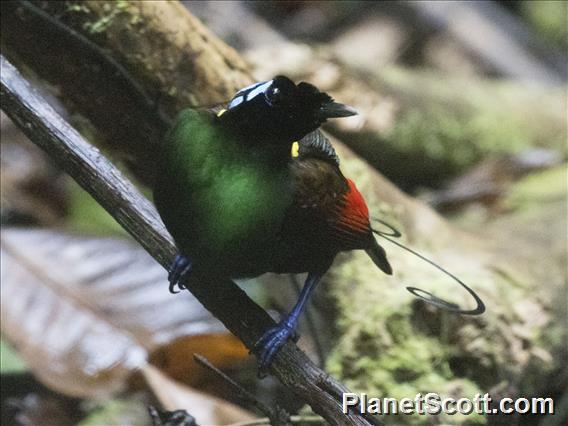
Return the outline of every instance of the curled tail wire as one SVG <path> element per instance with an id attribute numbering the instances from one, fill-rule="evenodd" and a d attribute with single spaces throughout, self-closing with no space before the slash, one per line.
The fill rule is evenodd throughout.
<path id="1" fill-rule="evenodd" d="M 485 312 L 486 308 L 484 303 L 474 290 L 472 289 L 456 276 L 429 259 L 417 252 L 392 239 L 393 238 L 399 238 L 402 234 L 392 226 L 379 219 L 373 219 L 375 220 L 388 228 L 391 231 L 388 233 L 372 229 L 373 233 L 383 238 L 409 252 L 431 265 L 454 280 L 470 294 L 477 304 L 476 308 L 469 310 L 461 309 L 457 304 L 446 301 L 438 297 L 427 291 L 414 287 L 405 287 L 408 291 L 425 302 L 437 307 L 448 311 L 465 315 L 480 315 Z"/>

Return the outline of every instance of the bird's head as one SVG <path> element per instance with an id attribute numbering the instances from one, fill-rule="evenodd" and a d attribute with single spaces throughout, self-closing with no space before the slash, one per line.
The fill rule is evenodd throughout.
<path id="1" fill-rule="evenodd" d="M 238 91 L 228 105 L 222 117 L 230 122 L 247 138 L 256 136 L 256 140 L 277 143 L 290 143 L 302 138 L 319 127 L 330 118 L 345 117 L 356 115 L 356 111 L 351 107 L 335 102 L 327 93 L 319 91 L 316 87 L 308 83 L 302 82 L 297 85 L 287 77 L 278 76 L 271 80 L 254 84 Z"/>

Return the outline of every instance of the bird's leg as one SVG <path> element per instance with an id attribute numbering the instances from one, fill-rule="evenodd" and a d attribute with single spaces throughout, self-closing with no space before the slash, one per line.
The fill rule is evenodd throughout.
<path id="1" fill-rule="evenodd" d="M 298 340 L 299 336 L 296 331 L 298 324 L 299 318 L 305 307 L 311 294 L 320 280 L 323 273 L 309 273 L 298 299 L 292 311 L 279 322 L 278 325 L 267 330 L 257 342 L 254 350 L 257 354 L 259 366 L 259 372 L 263 372 L 270 364 L 278 351 L 288 339 Z"/>
<path id="2" fill-rule="evenodd" d="M 177 254 L 172 264 L 168 275 L 169 285 L 169 289 L 170 293 L 174 294 L 180 292 L 175 290 L 176 285 L 181 289 L 185 288 L 183 282 L 189 275 L 191 273 L 193 264 L 187 257 L 181 254 Z"/>

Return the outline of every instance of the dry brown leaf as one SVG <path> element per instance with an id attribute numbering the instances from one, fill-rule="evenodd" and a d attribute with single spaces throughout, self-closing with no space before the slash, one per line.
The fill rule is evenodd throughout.
<path id="1" fill-rule="evenodd" d="M 31 370 L 47 385 L 63 393 L 75 396 L 93 396 L 108 393 L 121 388 L 132 371 L 146 365 L 148 354 L 184 337 L 226 333 L 224 327 L 203 308 L 187 291 L 174 295 L 168 293 L 166 271 L 142 249 L 124 240 L 113 238 L 93 238 L 70 235 L 58 231 L 34 229 L 4 229 L 2 233 L 1 311 L 2 333 L 17 349 Z M 216 351 L 228 350 L 229 357 L 234 358 L 242 346 L 231 346 L 229 338 L 223 337 L 224 346 L 214 345 Z M 175 361 L 181 364 L 175 367 L 183 373 L 183 366 L 195 369 L 194 363 L 186 358 L 177 356 Z M 197 349 L 194 341 L 190 350 Z"/>
<path id="2" fill-rule="evenodd" d="M 211 373 L 193 361 L 193 354 L 198 353 L 208 359 L 212 364 L 221 369 L 233 367 L 249 356 L 249 352 L 239 339 L 228 333 L 218 333 L 214 334 L 204 334 L 181 337 L 152 353 L 150 357 L 151 364 L 157 367 L 171 377 L 188 385 L 200 388 L 204 381 L 211 381 Z"/>

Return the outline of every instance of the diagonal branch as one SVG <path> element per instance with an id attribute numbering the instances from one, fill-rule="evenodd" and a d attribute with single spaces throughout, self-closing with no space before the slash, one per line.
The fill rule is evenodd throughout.
<path id="1" fill-rule="evenodd" d="M 169 267 L 176 250 L 172 240 L 151 203 L 95 148 L 87 142 L 36 93 L 14 67 L 2 55 L 1 60 L 1 107 L 21 129 L 31 141 L 46 151 L 59 166 L 70 175 L 88 192 L 164 267 Z M 347 391 L 345 387 L 313 364 L 303 352 L 298 349 L 294 343 L 288 342 L 276 357 L 270 369 L 271 373 L 332 425 L 360 425 L 379 424 L 376 419 L 354 412 L 344 415 L 341 409 L 341 392 Z M 273 324 L 272 319 L 235 284 L 227 280 L 207 287 L 190 283 L 190 290 L 202 304 L 224 323 L 230 331 L 241 339 L 248 348 L 252 348 L 265 329 Z"/>

